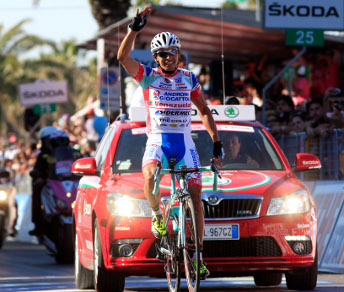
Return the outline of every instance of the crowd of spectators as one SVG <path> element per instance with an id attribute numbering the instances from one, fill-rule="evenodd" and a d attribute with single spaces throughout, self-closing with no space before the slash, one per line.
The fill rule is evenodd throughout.
<path id="1" fill-rule="evenodd" d="M 333 129 L 344 128 L 344 113 L 343 109 L 344 97 L 343 87 L 340 83 L 340 72 L 344 70 L 340 65 L 340 55 L 336 49 L 319 54 L 309 54 L 301 57 L 289 67 L 267 92 L 266 101 L 266 126 L 274 136 L 304 132 L 310 137 L 318 136 L 326 138 Z M 256 119 L 263 123 L 262 114 L 263 103 L 262 94 L 263 87 L 288 64 L 290 59 L 279 65 L 269 61 L 268 53 L 258 60 L 249 62 L 239 77 L 233 81 L 233 89 L 229 94 L 236 96 L 239 104 L 243 105 L 252 104 L 256 106 Z M 198 78 L 208 103 L 214 105 L 223 104 L 223 97 L 212 96 L 209 86 L 211 79 L 206 69 L 202 68 Z M 293 50 L 294 57 L 300 52 Z"/>
<path id="2" fill-rule="evenodd" d="M 302 57 L 295 63 L 282 76 L 269 90 L 266 102 L 266 126 L 275 137 L 282 134 L 292 134 L 304 132 L 310 137 L 318 137 L 326 138 L 333 129 L 344 128 L 344 118 L 343 105 L 341 99 L 339 77 L 341 70 L 338 51 L 334 50 L 326 53 Z M 239 78 L 234 79 L 232 93 L 236 98 L 227 97 L 226 103 L 243 104 L 254 104 L 256 109 L 256 118 L 262 122 L 261 112 L 262 108 L 262 89 L 288 62 L 279 66 L 269 61 L 268 53 L 258 60 L 249 62 Z M 91 108 L 84 116 L 70 116 L 66 114 L 52 124 L 64 130 L 68 133 L 72 146 L 80 151 L 83 156 L 93 155 L 108 123 L 108 118 L 101 116 L 97 116 Z M 28 172 L 32 169 L 40 147 L 38 137 L 30 141 L 16 138 L 15 133 L 9 133 L 7 137 L 0 138 L 0 158 L 3 166 L 12 170 L 14 178 L 18 181 L 23 174 Z M 203 67 L 198 75 L 198 79 L 207 102 L 214 105 L 223 103 L 223 97 L 211 96 L 211 77 L 207 68 Z M 116 118 L 116 113 L 110 119 Z M 295 50 L 294 55 L 299 53 Z"/>
<path id="3" fill-rule="evenodd" d="M 39 138 L 39 132 L 36 132 L 30 140 L 26 139 L 17 138 L 15 133 L 10 132 L 7 137 L 0 137 L 0 157 L 1 169 L 5 169 L 10 171 L 12 180 L 15 185 L 18 185 L 30 172 L 35 164 L 39 152 L 41 147 L 41 141 Z M 99 142 L 103 136 L 109 120 L 103 116 L 96 116 L 93 110 L 91 109 L 83 116 L 70 116 L 67 114 L 63 115 L 58 121 L 53 122 L 52 126 L 59 128 L 67 132 L 72 147 L 80 151 L 81 155 L 85 157 L 93 155 Z"/>

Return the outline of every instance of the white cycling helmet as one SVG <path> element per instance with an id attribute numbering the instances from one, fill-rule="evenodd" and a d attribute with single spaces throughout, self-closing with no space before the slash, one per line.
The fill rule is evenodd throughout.
<path id="1" fill-rule="evenodd" d="M 161 49 L 165 49 L 169 47 L 174 46 L 178 47 L 180 50 L 181 46 L 180 41 L 178 37 L 172 33 L 168 32 L 163 32 L 158 34 L 152 39 L 151 46 L 151 52 L 154 53 L 159 50 Z"/>
<path id="2" fill-rule="evenodd" d="M 56 131 L 56 128 L 52 126 L 47 126 L 43 128 L 40 131 L 40 136 L 39 134 L 40 139 L 42 139 L 50 137 L 51 134 Z"/>

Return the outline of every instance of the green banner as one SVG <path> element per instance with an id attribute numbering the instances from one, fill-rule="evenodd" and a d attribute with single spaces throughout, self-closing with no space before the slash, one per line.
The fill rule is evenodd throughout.
<path id="1" fill-rule="evenodd" d="M 286 30 L 285 31 L 285 44 L 288 46 L 324 46 L 324 31 L 320 29 L 288 29 Z"/>
<path id="2" fill-rule="evenodd" d="M 40 115 L 45 113 L 49 113 L 56 112 L 56 104 L 52 104 L 54 103 L 50 104 L 38 104 L 33 106 L 33 111 L 35 115 Z"/>

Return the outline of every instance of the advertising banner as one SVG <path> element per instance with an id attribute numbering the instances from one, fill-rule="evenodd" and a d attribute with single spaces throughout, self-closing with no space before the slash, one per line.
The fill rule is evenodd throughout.
<path id="1" fill-rule="evenodd" d="M 263 12 L 264 20 L 264 29 L 284 29 L 291 28 L 312 29 L 335 30 L 344 30 L 344 0 L 287 0 L 266 0 L 265 3 Z"/>
<path id="2" fill-rule="evenodd" d="M 20 84 L 19 87 L 19 93 L 21 105 L 30 107 L 31 106 L 39 104 L 63 103 L 68 102 L 68 94 L 67 81 L 64 80 L 60 81 L 50 81 L 46 79 L 37 79 L 34 83 Z"/>

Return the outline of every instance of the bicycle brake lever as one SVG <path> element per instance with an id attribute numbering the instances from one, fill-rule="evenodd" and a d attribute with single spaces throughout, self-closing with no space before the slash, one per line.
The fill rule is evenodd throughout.
<path id="1" fill-rule="evenodd" d="M 219 172 L 214 159 L 211 159 L 211 170 L 216 173 L 219 178 L 221 179 L 221 176 Z"/>

